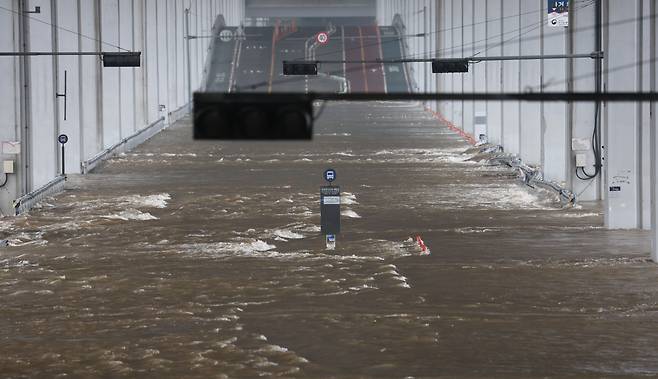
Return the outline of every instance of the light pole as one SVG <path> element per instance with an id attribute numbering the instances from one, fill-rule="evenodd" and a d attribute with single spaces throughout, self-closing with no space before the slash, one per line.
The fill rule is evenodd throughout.
<path id="1" fill-rule="evenodd" d="M 424 50 L 423 57 L 427 58 L 429 50 L 427 44 L 428 25 L 427 14 L 427 6 L 424 6 L 422 11 L 423 13 L 424 27 L 423 50 Z M 424 92 L 427 93 L 428 91 L 428 71 L 427 67 L 424 67 Z"/>
<path id="2" fill-rule="evenodd" d="M 191 38 L 190 33 L 190 9 L 186 7 L 185 12 L 185 23 L 186 37 L 185 35 L 186 43 L 187 69 L 187 77 L 188 97 L 190 104 L 192 101 L 192 89 L 191 76 L 192 78 L 191 71 L 191 59 L 190 42 Z"/>

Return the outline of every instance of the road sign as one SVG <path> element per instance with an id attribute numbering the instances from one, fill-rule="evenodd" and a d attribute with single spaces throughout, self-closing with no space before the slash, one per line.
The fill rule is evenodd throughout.
<path id="1" fill-rule="evenodd" d="M 232 41 L 234 37 L 234 33 L 231 30 L 227 29 L 223 29 L 219 34 L 220 41 L 224 42 L 228 42 Z"/>
<path id="2" fill-rule="evenodd" d="M 65 134 L 61 134 L 58 138 L 59 143 L 64 144 L 66 144 L 68 141 L 68 136 Z"/>
<path id="3" fill-rule="evenodd" d="M 329 37 L 328 33 L 324 32 L 319 32 L 316 37 L 316 41 L 320 44 L 324 45 L 328 43 L 329 41 Z"/>
<path id="4" fill-rule="evenodd" d="M 324 235 L 336 235 L 340 233 L 340 217 L 341 219 L 340 210 L 340 187 L 334 186 L 329 187 L 321 187 L 320 191 L 321 203 L 321 230 Z"/>
<path id="5" fill-rule="evenodd" d="M 331 183 L 332 182 L 336 180 L 336 171 L 332 169 L 327 169 L 324 174 L 324 178 L 326 181 Z"/>

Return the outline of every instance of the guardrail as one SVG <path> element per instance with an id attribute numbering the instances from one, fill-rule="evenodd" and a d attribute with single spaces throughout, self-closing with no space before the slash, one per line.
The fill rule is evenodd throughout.
<path id="1" fill-rule="evenodd" d="M 527 185 L 532 188 L 540 187 L 547 190 L 557 192 L 563 206 L 572 206 L 576 204 L 577 199 L 574 193 L 555 182 L 551 181 L 545 179 L 542 171 L 538 168 L 530 166 L 524 163 L 522 159 L 516 155 L 504 153 L 503 147 L 499 145 L 492 145 L 487 144 L 476 147 L 477 154 L 487 156 L 486 160 L 492 164 L 505 165 L 518 171 L 520 179 Z"/>

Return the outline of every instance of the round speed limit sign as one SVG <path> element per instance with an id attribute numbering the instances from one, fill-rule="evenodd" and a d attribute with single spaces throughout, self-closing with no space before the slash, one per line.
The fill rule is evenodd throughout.
<path id="1" fill-rule="evenodd" d="M 326 32 L 322 32 L 317 34 L 316 39 L 318 43 L 323 45 L 328 43 L 329 41 L 329 37 L 327 33 Z"/>

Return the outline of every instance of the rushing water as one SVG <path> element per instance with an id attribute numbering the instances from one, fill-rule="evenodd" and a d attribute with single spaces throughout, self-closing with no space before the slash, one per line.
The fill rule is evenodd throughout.
<path id="1" fill-rule="evenodd" d="M 522 187 L 508 170 L 470 161 L 461 153 L 469 146 L 415 106 L 403 103 L 331 104 L 317 128 L 313 143 L 216 143 L 192 141 L 189 122 L 179 123 L 133 152 L 116 158 L 92 175 L 71 180 L 66 192 L 46 202 L 26 216 L 1 221 L 0 230 L 11 246 L 0 251 L 0 377 L 254 377 L 263 376 L 302 377 L 605 377 L 658 375 L 658 268 L 648 261 L 647 234 L 603 230 L 600 209 L 594 205 L 562 210 L 552 195 Z M 325 251 L 319 228 L 319 190 L 322 173 L 328 167 L 336 168 L 343 193 L 343 229 L 336 252 Z M 410 238 L 420 234 L 433 254 L 425 256 Z"/>

